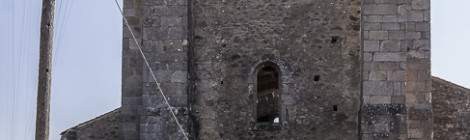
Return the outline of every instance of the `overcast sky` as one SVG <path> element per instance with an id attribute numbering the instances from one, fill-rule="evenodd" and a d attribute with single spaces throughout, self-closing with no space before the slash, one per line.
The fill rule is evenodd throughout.
<path id="1" fill-rule="evenodd" d="M 59 140 L 61 131 L 112 110 L 120 106 L 121 60 L 121 53 L 122 23 L 120 15 L 112 0 L 57 0 L 56 13 L 56 27 L 54 55 L 51 112 L 51 130 L 50 134 L 52 140 Z M 40 20 L 41 0 L 0 0 L 0 136 L 0 140 L 34 140 L 34 134 L 37 68 L 38 62 L 39 24 Z M 468 41 L 470 41 L 470 18 L 466 18 L 470 12 L 470 0 L 432 0 L 432 74 L 470 88 L 470 65 L 465 65 L 470 59 L 470 48 Z"/>

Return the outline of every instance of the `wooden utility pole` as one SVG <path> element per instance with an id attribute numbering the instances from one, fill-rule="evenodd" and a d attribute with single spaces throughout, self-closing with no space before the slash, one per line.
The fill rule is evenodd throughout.
<path id="1" fill-rule="evenodd" d="M 36 125 L 36 129 L 35 140 L 48 140 L 49 136 L 49 125 L 50 103 L 51 81 L 52 54 L 53 38 L 53 26 L 54 12 L 55 0 L 43 0 L 42 5 L 42 13 L 40 29 L 40 59 L 39 66 L 38 87 L 37 104 Z"/>

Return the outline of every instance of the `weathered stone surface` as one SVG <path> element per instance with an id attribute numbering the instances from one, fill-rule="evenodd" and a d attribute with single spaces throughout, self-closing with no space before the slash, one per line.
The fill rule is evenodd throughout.
<path id="1" fill-rule="evenodd" d="M 402 122 L 390 116 L 380 116 L 364 117 L 360 119 L 366 120 L 377 118 L 382 118 L 374 121 L 379 124 L 384 121 L 401 126 L 394 131 L 384 131 L 378 132 L 363 130 L 363 140 L 400 139 L 420 139 L 427 140 L 432 138 L 432 125 L 421 125 L 421 127 L 415 127 L 409 123 L 416 122 L 419 124 L 432 124 L 432 110 L 429 93 L 430 85 L 431 77 L 429 73 L 422 75 L 418 79 L 418 74 L 430 69 L 429 60 L 429 56 L 430 41 L 426 36 L 430 32 L 429 23 L 426 18 L 429 10 L 429 0 L 363 0 L 363 18 L 362 22 L 365 28 L 362 28 L 364 45 L 363 53 L 364 57 L 363 68 L 363 73 L 371 75 L 363 81 L 363 108 L 371 105 L 384 104 L 400 104 L 409 109 L 398 115 L 405 116 Z M 367 128 L 376 128 L 374 123 L 362 123 L 360 127 Z M 382 128 L 379 130 L 392 130 L 389 128 Z M 378 47 L 370 42 L 379 43 Z M 381 127 L 393 127 L 391 126 L 381 125 Z M 430 114 L 426 116 L 422 116 L 422 114 Z"/>
<path id="2" fill-rule="evenodd" d="M 432 90 L 432 97 L 433 95 L 432 103 L 434 114 L 434 119 L 433 123 L 434 131 L 434 136 L 435 140 L 466 140 L 470 138 L 470 124 L 469 126 L 470 118 L 470 107 L 469 109 L 470 101 L 470 89 L 465 88 L 457 85 L 436 77 L 433 77 Z"/>
<path id="3" fill-rule="evenodd" d="M 124 12 L 135 34 L 163 91 L 166 95 L 185 131 L 193 139 L 211 140 L 226 139 L 262 140 L 267 139 L 312 139 L 345 140 L 418 139 L 431 140 L 432 130 L 431 81 L 430 70 L 430 14 L 429 0 L 352 0 L 346 1 L 332 0 L 234 0 L 125 0 Z M 124 140 L 148 140 L 152 139 L 179 140 L 184 138 L 175 124 L 151 74 L 146 68 L 134 42 L 126 28 L 124 28 L 123 51 L 123 89 L 121 124 L 121 134 Z M 276 105 L 279 123 L 267 126 L 258 124 L 257 112 L 259 86 L 258 71 L 269 65 L 277 74 L 277 87 L 272 94 L 280 97 Z"/>
<path id="4" fill-rule="evenodd" d="M 141 87 L 143 86 L 143 67 L 144 62 L 141 56 L 139 56 L 138 48 L 126 26 L 123 26 L 123 33 L 122 76 L 122 103 L 121 112 L 122 110 L 121 118 L 122 120 L 120 124 L 122 126 L 121 132 L 123 139 L 130 140 L 139 140 L 139 124 L 140 120 L 139 113 L 139 109 L 143 107 L 142 104 L 142 95 L 143 91 Z M 142 28 L 143 20 L 141 16 L 142 12 L 139 1 L 128 0 L 124 0 L 123 9 L 125 13 L 125 17 L 128 19 L 129 23 L 133 30 L 135 36 L 138 40 L 142 38 Z"/>
<path id="5" fill-rule="evenodd" d="M 358 119 L 360 72 L 360 32 L 359 28 L 360 18 L 360 1 L 338 1 L 330 2 L 322 0 L 318 1 L 313 0 L 301 1 L 290 0 L 286 1 L 234 1 L 196 0 L 193 13 L 194 17 L 194 40 L 196 68 L 196 73 L 208 73 L 203 75 L 197 75 L 195 111 L 199 126 L 198 139 L 254 139 L 258 140 L 267 139 L 357 139 Z M 256 75 L 257 67 L 264 62 L 274 63 L 280 71 L 281 81 L 281 91 L 280 129 L 273 131 L 257 128 L 255 114 L 256 107 L 254 94 L 257 90 L 250 90 L 250 86 L 256 87 Z M 314 80 L 316 76 L 320 77 L 318 82 Z"/>
<path id="6" fill-rule="evenodd" d="M 120 140 L 124 139 L 122 134 L 120 131 L 122 127 L 120 122 L 121 120 L 121 108 L 117 109 L 107 113 L 92 120 L 88 121 L 66 130 L 60 134 L 62 135 L 61 140 Z"/>

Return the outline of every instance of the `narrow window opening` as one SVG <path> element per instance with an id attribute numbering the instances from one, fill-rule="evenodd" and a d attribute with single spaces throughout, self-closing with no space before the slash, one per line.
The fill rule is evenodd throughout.
<path id="1" fill-rule="evenodd" d="M 265 125 L 271 125 L 279 123 L 279 90 L 278 92 L 279 86 L 279 76 L 278 72 L 274 67 L 270 66 L 264 66 L 258 71 L 257 76 L 257 123 Z"/>
<path id="2" fill-rule="evenodd" d="M 333 111 L 338 111 L 338 109 L 337 105 L 333 105 Z"/>

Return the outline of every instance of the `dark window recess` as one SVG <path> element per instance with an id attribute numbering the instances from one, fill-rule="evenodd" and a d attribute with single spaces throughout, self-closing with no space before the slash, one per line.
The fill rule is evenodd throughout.
<path id="1" fill-rule="evenodd" d="M 224 81 L 220 81 L 220 84 L 223 85 L 224 83 Z"/>
<path id="2" fill-rule="evenodd" d="M 315 75 L 314 77 L 314 81 L 319 81 L 320 80 L 320 76 L 319 75 Z"/>
<path id="3" fill-rule="evenodd" d="M 202 36 L 196 35 L 194 37 L 195 40 L 202 40 L 204 38 Z"/>
<path id="4" fill-rule="evenodd" d="M 337 36 L 332 36 L 331 39 L 331 43 L 334 44 L 338 42 L 339 41 L 339 37 Z"/>
<path id="5" fill-rule="evenodd" d="M 279 86 L 279 75 L 277 69 L 271 66 L 265 66 L 258 70 L 257 77 L 257 117 L 256 119 L 258 124 L 270 125 L 279 123 L 279 90 L 278 92 Z"/>
<path id="6" fill-rule="evenodd" d="M 333 111 L 338 111 L 338 106 L 337 105 L 333 105 Z"/>

